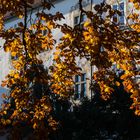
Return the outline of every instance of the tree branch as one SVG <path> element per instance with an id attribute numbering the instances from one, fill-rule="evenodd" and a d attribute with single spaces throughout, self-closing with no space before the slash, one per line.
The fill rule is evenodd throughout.
<path id="1" fill-rule="evenodd" d="M 27 3 L 28 2 L 24 1 L 24 27 L 22 37 L 24 47 L 25 51 L 26 59 L 27 61 L 29 57 L 27 48 L 27 44 L 25 39 L 25 35 L 27 27 L 27 17 L 28 19 L 27 10 Z"/>

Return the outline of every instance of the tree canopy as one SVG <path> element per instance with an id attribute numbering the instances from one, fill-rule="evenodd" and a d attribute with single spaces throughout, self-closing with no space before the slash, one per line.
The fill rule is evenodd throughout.
<path id="1" fill-rule="evenodd" d="M 32 21 L 28 14 L 32 14 L 32 10 L 34 9 L 34 0 L 0 0 L 0 37 L 6 40 L 3 46 L 5 52 L 10 52 L 12 58 L 11 62 L 13 67 L 7 76 L 5 81 L 3 81 L 2 86 L 6 86 L 11 90 L 9 95 L 2 94 L 4 99 L 9 100 L 2 105 L 1 113 L 1 124 L 8 125 L 18 126 L 19 122 L 25 122 L 33 127 L 36 133 L 44 129 L 50 131 L 56 129 L 58 124 L 53 115 L 54 108 L 53 105 L 53 96 L 59 96 L 60 99 L 69 97 L 73 91 L 73 76 L 81 73 L 81 68 L 77 65 L 76 60 L 77 56 L 81 59 L 84 58 L 91 62 L 91 66 L 96 66 L 98 70 L 93 73 L 93 79 L 98 84 L 101 97 L 105 100 L 109 99 L 114 90 L 115 85 L 120 86 L 119 81 L 114 80 L 117 74 L 115 70 L 113 70 L 112 66 L 116 66 L 120 71 L 124 71 L 121 77 L 125 89 L 131 96 L 133 102 L 130 108 L 135 110 L 135 115 L 140 115 L 140 104 L 139 85 L 135 80 L 135 76 L 139 75 L 139 71 L 136 71 L 136 68 L 139 63 L 139 51 L 138 51 L 140 44 L 140 20 L 139 16 L 140 4 L 139 0 L 130 0 L 135 10 L 126 18 L 126 28 L 121 28 L 120 24 L 112 20 L 115 15 L 121 16 L 121 12 L 119 10 L 115 10 L 105 1 L 99 4 L 95 5 L 93 11 L 85 11 L 82 5 L 82 0 L 79 0 L 80 18 L 79 24 L 73 27 L 66 24 L 60 24 L 57 22 L 64 18 L 63 14 L 59 12 L 53 15 L 53 14 L 45 11 L 46 8 L 51 12 L 51 8 L 55 6 L 49 1 L 40 1 L 41 10 L 36 13 L 36 20 Z M 38 58 L 38 54 L 45 51 L 51 50 L 55 49 L 54 57 L 53 59 L 54 63 L 49 70 L 49 75 L 42 66 L 44 62 Z M 23 20 L 18 23 L 18 27 L 6 29 L 4 23 L 7 14 L 10 14 L 19 18 Z M 53 35 L 53 29 L 60 29 L 63 34 L 60 40 L 57 42 Z M 81 26 L 81 18 L 84 13 L 88 20 Z M 45 86 L 49 86 L 51 92 L 47 90 Z M 43 30 L 47 30 L 47 34 L 43 34 Z M 40 84 L 39 88 L 34 88 Z"/>

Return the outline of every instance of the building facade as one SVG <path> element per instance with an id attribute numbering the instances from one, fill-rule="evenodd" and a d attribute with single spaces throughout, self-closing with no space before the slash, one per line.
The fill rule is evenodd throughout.
<path id="1" fill-rule="evenodd" d="M 92 93 L 93 94 L 91 90 L 90 89 L 90 85 L 91 81 L 92 73 L 97 70 L 96 67 L 93 66 L 91 67 L 89 62 L 84 59 L 81 59 L 83 60 L 77 58 L 77 63 L 82 69 L 82 73 L 84 73 L 80 76 L 76 75 L 74 78 L 75 82 L 75 86 L 76 98 L 80 99 L 81 98 L 86 96 L 91 97 Z M 59 11 L 60 12 L 64 15 L 65 19 L 60 21 L 61 24 L 65 23 L 72 27 L 79 23 L 79 18 L 80 14 L 78 0 L 55 0 L 53 1 L 55 9 L 54 7 L 49 11 L 46 10 L 46 12 L 49 12 L 53 14 Z M 128 0 L 119 0 L 121 1 L 115 0 L 107 0 L 107 1 L 114 9 L 121 10 L 122 15 L 121 17 L 115 16 L 117 17 L 113 17 L 117 19 L 116 23 L 117 22 L 121 22 L 122 26 L 124 24 L 126 24 L 126 19 L 125 17 L 129 14 L 131 6 L 130 4 L 129 6 Z M 1 81 L 4 80 L 6 75 L 7 75 L 11 68 L 10 62 L 11 58 L 10 53 L 5 53 L 3 49 L 1 47 L 0 52 L 0 66 L 1 64 L 0 71 L 0 83 L 1 85 Z M 53 51 L 45 52 L 39 55 L 40 59 L 42 59 L 45 67 L 49 67 L 53 62 L 52 60 L 53 58 L 53 54 L 55 50 L 51 50 Z M 85 10 L 93 10 L 95 4 L 98 4 L 102 2 L 104 0 L 83 0 L 83 3 L 82 3 Z M 7 19 L 5 21 L 5 28 L 16 27 L 18 23 L 22 21 L 22 19 L 19 19 L 15 17 L 7 17 Z M 53 34 L 55 39 L 58 40 L 59 40 L 62 35 L 63 34 L 59 31 L 61 30 L 55 30 Z M 37 8 L 34 9 L 32 16 L 32 19 L 35 19 Z M 2 89 L 4 88 L 0 87 L 0 94 L 4 93 L 2 92 L 7 92 L 7 89 Z M 86 18 L 83 14 L 82 16 L 82 21 L 83 23 L 86 19 Z M 4 42 L 3 38 L 2 40 L 1 38 L 0 44 L 2 45 Z M 36 0 L 36 7 L 38 6 L 39 4 L 39 0 L 38 1 Z M 0 99 L 0 103 L 2 102 Z"/>

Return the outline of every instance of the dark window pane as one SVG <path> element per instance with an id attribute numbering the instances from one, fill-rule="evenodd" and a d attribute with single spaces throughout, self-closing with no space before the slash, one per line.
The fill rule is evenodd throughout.
<path id="1" fill-rule="evenodd" d="M 81 81 L 86 81 L 86 73 L 85 73 L 81 75 Z"/>
<path id="2" fill-rule="evenodd" d="M 121 15 L 124 16 L 124 11 L 121 11 Z"/>
<path id="3" fill-rule="evenodd" d="M 80 97 L 80 84 L 76 84 L 75 87 L 75 97 L 76 99 Z"/>
<path id="4" fill-rule="evenodd" d="M 118 9 L 118 6 L 117 5 L 113 5 L 113 9 L 116 10 Z"/>
<path id="5" fill-rule="evenodd" d="M 124 11 L 124 2 L 122 3 L 120 3 L 119 8 L 119 10 Z"/>
<path id="6" fill-rule="evenodd" d="M 83 97 L 85 97 L 86 93 L 86 83 L 82 83 L 81 86 L 81 97 L 80 95 L 81 99 Z"/>
<path id="7" fill-rule="evenodd" d="M 78 99 L 79 98 L 79 94 L 75 93 L 74 98 L 74 99 Z"/>
<path id="8" fill-rule="evenodd" d="M 121 4 L 120 2 L 119 8 L 121 12 L 121 17 L 120 15 L 119 22 L 122 24 L 124 24 L 124 2 L 122 2 Z"/>
<path id="9" fill-rule="evenodd" d="M 80 82 L 80 77 L 81 76 L 77 75 L 75 77 L 75 82 Z"/>
<path id="10" fill-rule="evenodd" d="M 124 16 L 120 16 L 120 23 L 123 24 L 124 24 Z"/>
<path id="11" fill-rule="evenodd" d="M 114 14 L 113 17 L 113 22 L 116 23 L 118 22 L 117 15 L 118 14 Z M 116 10 L 118 10 L 118 5 L 113 5 L 113 9 Z"/>
<path id="12" fill-rule="evenodd" d="M 74 19 L 74 25 L 77 25 L 79 22 L 79 16 L 76 16 Z"/>
<path id="13" fill-rule="evenodd" d="M 80 91 L 80 84 L 76 84 L 75 87 L 75 93 L 78 93 L 79 95 Z"/>

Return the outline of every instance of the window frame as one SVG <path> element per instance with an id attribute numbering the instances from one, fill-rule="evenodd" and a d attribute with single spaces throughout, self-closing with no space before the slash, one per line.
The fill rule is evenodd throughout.
<path id="1" fill-rule="evenodd" d="M 120 16 L 117 14 L 114 15 L 113 18 L 116 17 L 117 18 L 117 22 L 116 23 L 113 19 L 112 21 L 117 24 L 118 24 L 118 23 L 123 26 L 125 23 L 126 25 L 125 13 L 126 15 L 126 9 L 125 5 L 126 5 L 124 0 L 120 1 L 118 3 L 114 3 L 112 6 L 113 10 L 119 10 L 120 11 L 122 15 Z M 123 22 L 121 22 L 121 18 L 123 17 Z M 123 7 L 121 7 L 121 4 L 123 4 Z M 116 7 L 116 8 L 113 7 L 117 6 Z"/>
<path id="2" fill-rule="evenodd" d="M 86 78 L 87 74 L 86 73 L 82 73 L 82 75 L 75 75 L 74 79 L 75 77 L 74 91 L 74 95 L 75 99 L 81 99 L 85 97 L 86 97 L 87 93 L 87 79 Z M 84 76 L 82 79 L 83 74 Z M 84 91 L 82 91 L 83 88 Z M 79 78 L 76 78 L 77 77 Z"/>

